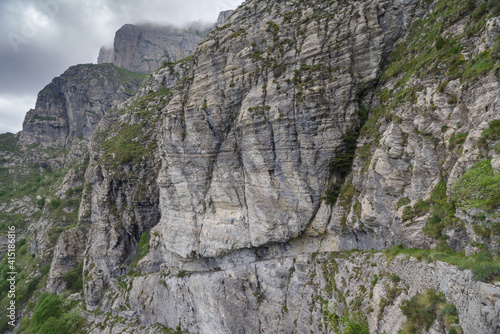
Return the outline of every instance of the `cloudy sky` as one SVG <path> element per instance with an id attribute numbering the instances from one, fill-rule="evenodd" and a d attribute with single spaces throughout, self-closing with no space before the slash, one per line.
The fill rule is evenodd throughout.
<path id="1" fill-rule="evenodd" d="M 63 73 L 69 66 L 84 63 L 95 63 L 101 46 L 112 44 L 114 34 L 123 24 L 146 22 L 169 23 L 181 25 L 195 21 L 204 22 L 215 22 L 220 11 L 236 8 L 244 0 L 146 0 L 142 1 L 126 0 L 0 0 L 0 133 L 21 131 L 25 113 L 35 105 L 37 93 L 55 77 Z"/>

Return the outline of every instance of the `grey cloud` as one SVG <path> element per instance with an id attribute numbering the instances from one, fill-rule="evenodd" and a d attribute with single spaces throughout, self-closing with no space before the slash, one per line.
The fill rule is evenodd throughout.
<path id="1" fill-rule="evenodd" d="M 10 98 L 19 101 L 28 95 L 36 100 L 36 94 L 55 77 L 64 72 L 69 66 L 82 63 L 95 63 L 100 46 L 111 44 L 115 33 L 121 26 L 127 23 L 152 22 L 185 26 L 193 22 L 202 27 L 209 22 L 215 22 L 219 11 L 236 8 L 243 0 L 153 0 L 141 1 L 125 0 L 121 1 L 103 0 L 3 0 L 0 4 L 0 101 Z M 28 110 L 25 105 L 19 104 L 16 109 L 15 104 L 6 109 L 0 110 L 0 124 L 10 124 L 19 120 L 19 113 L 24 115 Z M 19 43 L 16 51 L 11 41 Z M 1 126 L 0 133 L 6 131 Z M 22 126 L 19 122 L 18 130 Z"/>
<path id="2" fill-rule="evenodd" d="M 0 133 L 10 132 L 15 133 L 21 130 L 22 126 L 22 122 L 24 118 L 26 111 L 34 107 L 36 98 L 36 96 L 26 95 L 7 95 L 5 96 L 0 96 L 0 119 L 2 120 L 0 123 Z"/>

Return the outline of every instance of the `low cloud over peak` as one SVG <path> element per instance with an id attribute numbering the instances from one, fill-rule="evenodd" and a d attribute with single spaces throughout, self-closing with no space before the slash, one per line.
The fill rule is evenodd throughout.
<path id="1" fill-rule="evenodd" d="M 0 55 L 3 63 L 0 71 L 0 132 L 16 132 L 21 129 L 20 114 L 24 115 L 35 103 L 37 93 L 56 76 L 60 75 L 69 66 L 81 63 L 95 63 L 100 47 L 104 45 L 111 45 L 116 31 L 125 24 L 133 23 L 171 24 L 186 29 L 203 30 L 216 21 L 219 11 L 236 8 L 243 0 L 192 0 L 188 2 L 184 0 L 151 0 L 139 2 L 130 0 L 115 1 L 106 0 L 6 0 L 0 3 Z"/>

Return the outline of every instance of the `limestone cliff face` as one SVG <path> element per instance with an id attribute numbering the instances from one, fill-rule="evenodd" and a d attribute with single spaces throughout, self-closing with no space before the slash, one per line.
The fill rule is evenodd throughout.
<path id="1" fill-rule="evenodd" d="M 400 306 L 430 288 L 453 306 L 446 321 L 437 319 L 425 330 L 429 333 L 497 333 L 500 329 L 500 286 L 488 277 L 479 282 L 476 273 L 443 262 L 453 250 L 473 255 L 452 263 L 485 257 L 498 262 L 500 208 L 495 189 L 500 189 L 499 21 L 489 4 L 417 1 L 375 0 L 353 1 L 283 1 L 249 0 L 222 21 L 197 48 L 194 56 L 162 67 L 155 71 L 132 99 L 117 101 L 88 132 L 68 121 L 62 107 L 53 108 L 53 113 L 29 112 L 41 141 L 48 142 L 48 133 L 56 134 L 56 142 L 65 145 L 63 133 L 88 136 L 89 162 L 84 171 L 67 173 L 59 188 L 61 198 L 66 184 L 82 183 L 77 226 L 60 233 L 47 282 L 48 291 L 63 292 L 65 274 L 83 260 L 83 298 L 93 333 L 155 333 L 168 327 L 195 333 L 311 333 L 340 332 L 337 315 L 363 314 L 371 333 L 396 333 L 408 321 Z M 136 26 L 126 26 L 121 34 L 134 37 L 129 42 L 115 40 L 114 54 L 102 51 L 100 61 L 111 60 L 140 72 L 144 63 L 138 55 L 143 42 Z M 435 249 L 433 254 L 393 256 L 379 251 L 400 244 L 405 247 Z M 31 227 L 33 234 L 52 225 L 42 220 Z M 117 59 L 117 44 L 127 49 Z M 23 134 L 26 145 L 36 138 Z"/>
<path id="2" fill-rule="evenodd" d="M 114 105 L 124 101 L 135 94 L 145 77 L 116 67 L 110 64 L 96 65 L 86 64 L 71 67 L 60 76 L 56 78 L 39 93 L 35 108 L 29 111 L 26 116 L 20 138 L 20 142 L 22 146 L 39 145 L 46 147 L 70 148 L 75 140 L 90 139 L 97 125 L 106 111 Z"/>
<path id="3" fill-rule="evenodd" d="M 101 48 L 98 58 L 98 64 L 110 63 L 137 73 L 151 73 L 157 69 L 165 62 L 174 62 L 191 55 L 202 40 L 198 35 L 172 27 L 149 24 L 138 25 L 126 24 L 116 32 L 113 48 L 105 47 Z"/>

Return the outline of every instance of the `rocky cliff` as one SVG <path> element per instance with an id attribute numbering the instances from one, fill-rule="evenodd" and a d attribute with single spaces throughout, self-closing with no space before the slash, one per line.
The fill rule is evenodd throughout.
<path id="1" fill-rule="evenodd" d="M 46 285 L 48 292 L 82 292 L 69 296 L 86 308 L 86 333 L 154 333 L 171 330 L 206 333 L 399 333 L 498 333 L 500 329 L 500 219 L 500 111 L 499 107 L 500 7 L 496 2 L 396 1 L 385 0 L 284 2 L 253 0 L 245 2 L 200 44 L 192 57 L 157 69 L 134 97 L 113 107 L 98 122 L 89 143 L 88 166 L 66 173 L 63 181 L 80 185 L 76 226 L 69 225 L 52 239 L 55 246 Z M 30 231 L 44 228 L 43 219 L 31 224 Z M 44 216 L 56 211 L 51 202 L 44 207 Z M 80 288 L 75 290 L 72 275 L 83 280 Z M 77 195 L 60 190 L 58 196 L 71 199 Z M 32 232 L 27 241 L 40 239 Z"/>
<path id="2" fill-rule="evenodd" d="M 221 12 L 220 12 L 215 26 L 217 27 L 215 28 L 220 28 L 224 26 L 224 25 L 228 19 L 232 14 L 235 11 L 233 10 L 229 10 Z"/>
<path id="3" fill-rule="evenodd" d="M 124 68 L 137 73 L 151 73 L 160 67 L 165 62 L 174 62 L 191 55 L 202 40 L 197 34 L 179 29 L 179 28 L 149 24 L 136 25 L 126 24 L 116 32 L 113 47 L 102 47 L 97 60 L 98 64 L 111 63 L 119 67 Z"/>
<path id="4" fill-rule="evenodd" d="M 140 86 L 147 76 L 133 73 L 109 64 L 95 65 L 90 64 L 71 67 L 60 76 L 56 78 L 39 93 L 35 108 L 28 112 L 23 123 L 23 129 L 18 136 L 22 147 L 40 146 L 44 149 L 52 148 L 57 149 L 65 148 L 70 149 L 76 141 L 88 141 L 94 132 L 97 125 L 105 113 L 113 106 L 136 94 Z M 82 158 L 88 152 L 84 150 L 74 158 Z"/>

